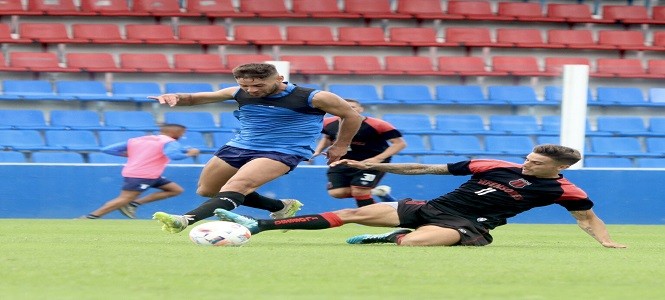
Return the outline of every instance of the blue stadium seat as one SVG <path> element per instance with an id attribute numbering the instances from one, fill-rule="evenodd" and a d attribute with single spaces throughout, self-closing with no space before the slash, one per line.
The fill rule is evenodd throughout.
<path id="1" fill-rule="evenodd" d="M 0 162 L 3 163 L 24 163 L 26 162 L 26 158 L 24 154 L 20 152 L 16 151 L 0 151 Z"/>
<path id="2" fill-rule="evenodd" d="M 391 163 L 417 163 L 417 160 L 415 156 L 411 155 L 405 155 L 400 154 L 392 156 Z"/>
<path id="3" fill-rule="evenodd" d="M 549 103 L 538 101 L 535 91 L 531 86 L 488 86 L 488 100 L 493 103 L 519 105 L 538 105 L 547 104 Z"/>
<path id="4" fill-rule="evenodd" d="M 542 116 L 541 123 L 541 134 L 546 135 L 559 135 L 561 126 L 561 119 L 560 115 L 548 115 Z M 608 136 L 611 134 L 607 132 L 601 132 L 592 130 L 588 118 L 585 125 L 586 129 L 586 136 Z"/>
<path id="5" fill-rule="evenodd" d="M 92 131 L 84 130 L 78 130 L 74 131 L 68 130 L 50 130 L 45 132 L 46 144 L 53 147 L 60 147 L 67 150 L 78 151 L 99 151 L 100 147 L 96 137 Z"/>
<path id="6" fill-rule="evenodd" d="M 631 159 L 626 157 L 585 157 L 584 162 L 584 167 L 601 168 L 633 168 L 633 163 Z"/>
<path id="7" fill-rule="evenodd" d="M 665 136 L 665 117 L 651 117 L 649 120 L 649 132 L 654 136 Z"/>
<path id="8" fill-rule="evenodd" d="M 473 157 L 473 159 L 490 159 L 501 160 L 509 162 L 518 164 L 522 164 L 525 162 L 525 158 L 526 154 L 524 156 L 516 155 L 502 155 L 496 154 L 494 155 L 486 155 Z"/>
<path id="9" fill-rule="evenodd" d="M 126 157 L 111 155 L 99 152 L 92 152 L 88 153 L 88 162 L 91 163 L 102 163 L 119 164 L 123 164 L 127 162 L 127 158 Z"/>
<path id="10" fill-rule="evenodd" d="M 650 88 L 649 91 L 649 101 L 654 104 L 660 105 L 664 105 L 665 103 L 665 88 Z"/>
<path id="11" fill-rule="evenodd" d="M 560 144 L 560 136 L 549 135 L 547 136 L 536 136 L 536 142 L 538 145 L 545 144 L 553 144 L 557 145 Z"/>
<path id="12" fill-rule="evenodd" d="M 429 154 L 430 150 L 426 146 L 423 136 L 415 134 L 403 134 L 403 138 L 407 144 L 407 146 L 404 150 L 400 151 L 400 155 L 406 155 L 410 154 L 414 155 Z"/>
<path id="13" fill-rule="evenodd" d="M 389 113 L 383 115 L 381 119 L 391 124 L 400 131 L 404 133 L 423 134 L 436 133 L 432 126 L 429 116 L 425 114 L 405 114 Z"/>
<path id="14" fill-rule="evenodd" d="M 641 157 L 643 158 L 636 158 L 636 163 L 638 167 L 645 168 L 665 168 L 665 157 L 661 157 L 647 158 Z"/>
<path id="15" fill-rule="evenodd" d="M 0 110 L 0 129 L 34 129 L 39 130 L 52 129 L 56 129 L 57 125 L 52 127 L 47 124 L 42 110 L 32 110 L 27 109 L 23 110 Z"/>
<path id="16" fill-rule="evenodd" d="M 645 139 L 645 141 L 647 152 L 656 155 L 665 156 L 665 137 L 649 137 Z"/>
<path id="17" fill-rule="evenodd" d="M 214 155 L 215 154 L 207 153 L 200 153 L 196 158 L 196 162 L 199 164 L 206 164 Z"/>
<path id="18" fill-rule="evenodd" d="M 187 131 L 183 137 L 178 140 L 183 146 L 188 146 L 193 147 L 198 149 L 204 153 L 208 153 L 213 152 L 218 149 L 214 147 L 210 147 L 203 134 L 203 133 L 196 131 Z"/>
<path id="19" fill-rule="evenodd" d="M 485 147 L 488 155 L 518 155 L 525 156 L 533 150 L 534 144 L 530 137 L 526 136 L 485 136 Z"/>
<path id="20" fill-rule="evenodd" d="M 557 104 L 561 102 L 563 97 L 563 90 L 561 86 L 545 86 L 544 91 L 544 102 L 553 102 L 557 103 Z M 591 89 L 588 89 L 587 100 L 588 103 L 593 103 L 595 100 L 592 94 Z"/>
<path id="21" fill-rule="evenodd" d="M 436 99 L 442 102 L 446 102 L 464 105 L 486 105 L 493 104 L 488 102 L 484 94 L 481 86 L 477 85 L 438 85 L 435 87 L 436 93 Z"/>
<path id="22" fill-rule="evenodd" d="M 234 112 L 222 112 L 219 114 L 220 124 L 220 129 L 228 131 L 236 131 L 240 129 L 240 121 L 235 117 Z"/>
<path id="23" fill-rule="evenodd" d="M 134 130 L 155 131 L 159 131 L 155 117 L 149 111 L 106 111 L 103 113 L 104 117 L 104 122 L 105 126 L 116 127 L 125 130 Z"/>
<path id="24" fill-rule="evenodd" d="M 356 100 L 364 104 L 376 104 L 389 103 L 389 101 L 385 101 L 380 98 L 377 91 L 376 87 L 373 85 L 358 85 L 336 84 L 332 84 L 328 86 L 328 91 L 337 95 L 343 98 L 352 99 Z"/>
<path id="25" fill-rule="evenodd" d="M 188 131 L 198 131 L 205 132 L 218 131 L 221 129 L 215 123 L 212 113 L 206 112 L 165 112 L 164 115 L 164 123 L 178 124 L 186 126 Z"/>
<path id="26" fill-rule="evenodd" d="M 424 155 L 420 156 L 420 163 L 425 164 L 442 164 L 453 163 L 461 161 L 469 160 L 469 157 L 460 155 Z"/>
<path id="27" fill-rule="evenodd" d="M 645 127 L 643 119 L 639 117 L 611 116 L 599 116 L 596 118 L 597 124 L 597 132 L 606 132 L 614 136 L 641 136 L 650 135 L 650 133 Z"/>
<path id="28" fill-rule="evenodd" d="M 471 135 L 432 135 L 430 138 L 432 153 L 454 155 L 478 155 L 485 154 L 485 152 L 478 137 Z"/>
<path id="29" fill-rule="evenodd" d="M 68 98 L 57 95 L 54 91 L 52 84 L 47 80 L 3 80 L 3 92 L 0 96 L 0 100 L 65 100 Z"/>
<path id="30" fill-rule="evenodd" d="M 234 82 L 232 83 L 221 83 L 218 85 L 219 89 L 222 89 L 230 87 L 237 87 L 238 85 L 238 83 Z"/>
<path id="31" fill-rule="evenodd" d="M 123 130 L 121 131 L 99 131 L 98 134 L 100 147 L 105 147 L 116 143 L 125 142 L 131 138 L 147 135 L 146 131 L 139 131 Z"/>
<path id="32" fill-rule="evenodd" d="M 489 125 L 490 131 L 500 134 L 511 135 L 525 135 L 538 134 L 542 132 L 535 116 L 529 115 L 491 115 L 489 118 Z"/>
<path id="33" fill-rule="evenodd" d="M 58 126 L 73 130 L 119 130 L 121 127 L 107 126 L 102 125 L 99 114 L 95 111 L 83 110 L 52 110 L 50 113 L 50 124 L 53 126 Z"/>
<path id="34" fill-rule="evenodd" d="M 633 87 L 599 87 L 596 89 L 597 93 L 597 99 L 596 104 L 606 106 L 648 106 L 649 104 L 645 99 L 641 89 Z"/>
<path id="35" fill-rule="evenodd" d="M 323 90 L 322 86 L 320 84 L 312 83 L 298 83 L 297 85 L 301 87 L 310 88 L 318 90 Z"/>
<path id="36" fill-rule="evenodd" d="M 33 152 L 31 156 L 33 163 L 85 163 L 84 159 L 82 155 L 76 152 Z"/>
<path id="37" fill-rule="evenodd" d="M 489 132 L 485 130 L 483 120 L 480 115 L 454 114 L 456 115 L 435 115 L 436 125 L 436 130 L 442 134 L 449 134 L 453 133 L 458 134 L 488 134 Z"/>
<path id="38" fill-rule="evenodd" d="M 169 163 L 170 165 L 176 164 L 180 165 L 181 164 L 197 164 L 197 162 L 194 157 L 187 157 L 187 158 L 180 160 L 170 160 Z"/>
<path id="39" fill-rule="evenodd" d="M 431 93 L 428 86 L 424 85 L 399 85 L 387 84 L 382 87 L 383 91 L 383 97 L 384 101 L 398 102 L 408 104 L 437 104 L 433 100 Z"/>
<path id="40" fill-rule="evenodd" d="M 213 146 L 217 147 L 221 147 L 231 140 L 233 138 L 236 136 L 236 132 L 213 132 L 212 135 Z"/>
<path id="41" fill-rule="evenodd" d="M 0 146 L 6 150 L 27 151 L 52 150 L 62 150 L 65 148 L 59 147 L 54 147 L 46 145 L 45 141 L 39 131 L 35 130 L 0 130 Z"/>
<path id="42" fill-rule="evenodd" d="M 164 84 L 165 93 L 188 93 L 205 92 L 209 92 L 213 91 L 212 85 L 208 83 L 198 82 L 194 83 L 178 82 L 168 82 Z"/>
<path id="43" fill-rule="evenodd" d="M 637 137 L 590 137 L 591 151 L 587 151 L 586 156 L 648 156 L 642 149 L 641 145 Z"/>
<path id="44" fill-rule="evenodd" d="M 55 83 L 57 94 L 69 100 L 88 101 L 128 101 L 129 99 L 125 97 L 112 96 L 108 94 L 104 83 L 96 81 L 58 81 Z"/>
<path id="45" fill-rule="evenodd" d="M 123 97 L 128 100 L 141 103 L 146 102 L 155 102 L 156 100 L 146 98 L 149 96 L 158 96 L 162 94 L 161 88 L 159 84 L 155 82 L 112 82 L 112 95 L 116 97 Z"/>

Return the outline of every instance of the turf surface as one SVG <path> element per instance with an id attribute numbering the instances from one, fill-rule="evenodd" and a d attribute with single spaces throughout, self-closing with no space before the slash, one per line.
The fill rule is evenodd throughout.
<path id="1" fill-rule="evenodd" d="M 629 245 L 629 249 L 605 249 L 574 225 L 506 225 L 494 230 L 495 243 L 485 247 L 398 247 L 391 244 L 369 245 L 346 245 L 345 238 L 362 233 L 384 233 L 386 229 L 351 225 L 320 231 L 264 232 L 253 237 L 245 246 L 234 248 L 197 246 L 189 241 L 185 232 L 173 235 L 161 232 L 157 223 L 151 220 L 54 220 L 0 219 L 0 298 L 9 299 L 415 299 L 665 299 L 662 281 L 665 276 L 665 226 L 610 225 L 609 230 L 615 241 Z"/>

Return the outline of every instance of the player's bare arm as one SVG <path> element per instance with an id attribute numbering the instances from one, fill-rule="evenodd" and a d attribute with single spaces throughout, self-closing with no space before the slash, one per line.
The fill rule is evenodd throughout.
<path id="1" fill-rule="evenodd" d="M 354 110 L 348 103 L 338 96 L 329 92 L 322 91 L 315 94 L 312 100 L 312 106 L 340 118 L 338 134 L 334 143 L 329 147 L 327 152 L 328 156 L 328 164 L 338 160 L 347 153 L 349 145 L 360 127 L 362 122 L 362 118 L 359 113 Z"/>
<path id="2" fill-rule="evenodd" d="M 161 104 L 167 104 L 171 107 L 178 106 L 187 106 L 198 105 L 223 101 L 233 99 L 233 95 L 238 91 L 239 87 L 231 87 L 212 92 L 185 93 L 165 94 L 158 96 L 148 96 L 148 98 L 157 100 Z"/>
<path id="3" fill-rule="evenodd" d="M 612 241 L 604 223 L 593 211 L 594 210 L 588 209 L 590 210 L 578 211 L 571 211 L 572 216 L 576 219 L 579 227 L 588 234 L 598 241 L 603 246 L 609 248 L 626 248 L 626 246 Z"/>
<path id="4" fill-rule="evenodd" d="M 330 166 L 344 165 L 363 170 L 371 169 L 390 173 L 408 175 L 417 175 L 428 174 L 447 175 L 450 173 L 446 164 L 437 164 L 431 165 L 425 164 L 403 163 L 383 163 L 361 162 L 353 160 L 344 159 L 334 163 Z"/>
<path id="5" fill-rule="evenodd" d="M 328 148 L 332 143 L 332 141 L 328 135 L 324 134 L 322 134 L 318 144 L 312 156 L 313 157 L 315 157 L 322 154 L 326 148 Z"/>

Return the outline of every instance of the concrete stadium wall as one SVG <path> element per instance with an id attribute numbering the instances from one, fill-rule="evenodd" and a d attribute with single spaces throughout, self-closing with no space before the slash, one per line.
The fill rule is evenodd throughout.
<path id="1" fill-rule="evenodd" d="M 51 165 L 29 164 L 0 164 L 0 177 L 4 179 L 0 185 L 0 218 L 51 218 L 64 219 L 75 218 L 90 212 L 117 195 L 122 184 L 119 165 Z M 563 174 L 588 192 L 596 204 L 595 211 L 607 224 L 665 224 L 665 202 L 658 191 L 658 178 L 665 177 L 665 170 L 569 170 Z M 335 199 L 328 196 L 325 189 L 326 180 L 324 167 L 299 167 L 291 173 L 266 185 L 258 191 L 265 195 L 286 198 L 298 198 L 305 204 L 300 214 L 316 213 L 355 206 L 351 199 Z M 139 208 L 137 217 L 148 220 L 154 211 L 164 211 L 172 213 L 183 213 L 195 207 L 205 199 L 195 194 L 196 185 L 202 165 L 169 166 L 165 174 L 168 178 L 177 182 L 185 188 L 186 192 L 177 197 L 145 205 Z M 468 177 L 442 176 L 429 175 L 423 176 L 411 176 L 388 174 L 382 183 L 393 186 L 393 195 L 400 198 L 430 199 L 454 189 Z M 569 213 L 557 205 L 531 210 L 508 221 L 516 223 L 575 223 Z M 267 212 L 242 207 L 239 212 L 261 218 L 267 217 Z M 124 218 L 120 213 L 114 212 L 104 218 Z"/>

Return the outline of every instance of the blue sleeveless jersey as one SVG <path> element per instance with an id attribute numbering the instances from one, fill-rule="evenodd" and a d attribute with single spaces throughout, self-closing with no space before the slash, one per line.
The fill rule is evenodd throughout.
<path id="1" fill-rule="evenodd" d="M 312 146 L 321 133 L 325 111 L 311 107 L 312 97 L 321 90 L 298 87 L 288 82 L 286 90 L 278 94 L 267 97 L 259 98 L 250 97 L 243 89 L 239 89 L 233 97 L 238 102 L 239 108 L 233 113 L 240 122 L 241 126 L 240 133 L 226 145 L 244 149 L 264 151 L 273 151 L 286 154 L 297 155 L 307 158 L 311 157 L 313 151 Z"/>

